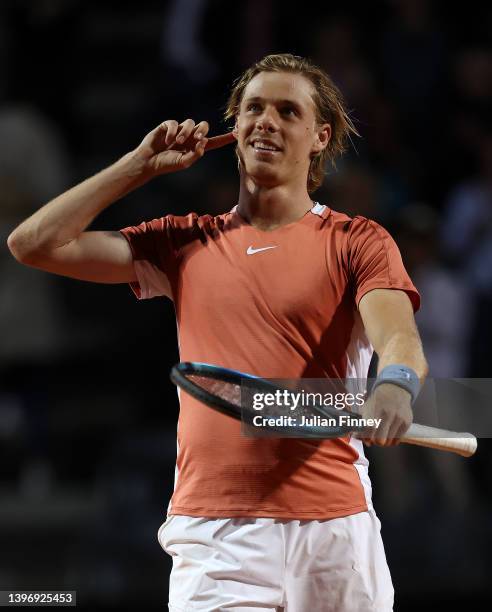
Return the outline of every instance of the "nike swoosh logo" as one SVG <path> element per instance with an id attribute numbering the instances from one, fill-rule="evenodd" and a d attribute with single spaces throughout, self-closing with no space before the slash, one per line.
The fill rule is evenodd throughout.
<path id="1" fill-rule="evenodd" d="M 277 246 L 270 246 L 254 249 L 252 245 L 250 245 L 246 251 L 247 255 L 252 255 L 262 251 L 265 251 L 271 249 L 277 248 Z"/>

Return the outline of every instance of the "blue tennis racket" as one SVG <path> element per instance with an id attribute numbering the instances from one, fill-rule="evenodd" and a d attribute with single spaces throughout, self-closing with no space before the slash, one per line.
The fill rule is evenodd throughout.
<path id="1" fill-rule="evenodd" d="M 258 395 L 282 393 L 292 391 L 260 377 L 210 364 L 194 362 L 182 362 L 173 367 L 170 374 L 172 382 L 203 404 L 221 413 L 238 420 L 253 428 L 259 411 L 254 407 L 253 398 Z M 279 406 L 274 404 L 268 407 L 268 421 L 262 427 L 263 432 L 276 433 L 284 436 L 314 438 L 336 438 L 354 434 L 362 434 L 368 429 L 355 425 L 358 414 L 318 403 L 296 407 L 296 425 L 280 424 L 274 422 L 280 417 L 285 416 L 286 410 L 285 405 Z M 472 434 L 454 432 L 413 423 L 401 438 L 401 442 L 452 452 L 468 457 L 475 453 L 477 446 L 477 439 Z M 321 422 L 330 424 L 317 425 Z"/>

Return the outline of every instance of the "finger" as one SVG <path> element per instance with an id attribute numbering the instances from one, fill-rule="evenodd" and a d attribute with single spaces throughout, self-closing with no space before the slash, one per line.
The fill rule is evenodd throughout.
<path id="1" fill-rule="evenodd" d="M 139 146 L 144 147 L 148 146 L 152 148 L 158 143 L 164 143 L 165 137 L 167 131 L 167 127 L 165 123 L 161 123 L 146 135 Z"/>
<path id="2" fill-rule="evenodd" d="M 399 439 L 395 438 L 393 439 L 389 439 L 386 444 L 385 446 L 388 447 L 393 447 L 399 445 L 400 441 Z"/>
<path id="3" fill-rule="evenodd" d="M 205 149 L 207 151 L 222 147 L 230 144 L 236 141 L 236 139 L 231 131 L 227 133 L 219 136 L 216 136 L 208 139 L 208 143 Z"/>
<path id="4" fill-rule="evenodd" d="M 207 135 L 209 130 L 209 126 L 208 122 L 204 121 L 202 121 L 196 125 L 194 132 L 194 138 L 199 139 Z"/>
<path id="5" fill-rule="evenodd" d="M 173 120 L 168 120 L 161 125 L 166 126 L 167 132 L 166 130 L 165 145 L 168 146 L 175 142 L 177 132 L 179 127 L 177 121 Z"/>
<path id="6" fill-rule="evenodd" d="M 195 122 L 191 119 L 187 119 L 179 125 L 178 132 L 176 139 L 177 144 L 182 144 L 188 140 L 192 133 L 195 127 Z"/>
<path id="7" fill-rule="evenodd" d="M 196 142 L 195 148 L 195 152 L 200 158 L 204 153 L 209 139 L 205 136 Z"/>
<path id="8" fill-rule="evenodd" d="M 205 149 L 207 138 L 203 138 L 196 142 L 194 150 L 184 153 L 181 159 L 180 165 L 185 168 L 187 168 L 197 161 L 197 160 L 203 156 Z"/>
<path id="9" fill-rule="evenodd" d="M 393 433 L 390 435 L 393 437 L 393 441 L 392 445 L 395 446 L 400 444 L 401 443 L 401 439 L 404 434 L 407 430 L 409 425 L 405 422 L 401 423 L 400 423 Z"/>
<path id="10" fill-rule="evenodd" d="M 378 429 L 374 431 L 371 437 L 373 443 L 379 446 L 384 446 L 387 444 L 389 436 L 389 424 L 383 422 Z"/>

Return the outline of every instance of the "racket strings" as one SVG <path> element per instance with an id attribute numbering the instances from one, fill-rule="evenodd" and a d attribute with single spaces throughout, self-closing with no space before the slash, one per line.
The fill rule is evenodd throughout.
<path id="1" fill-rule="evenodd" d="M 241 409 L 241 385 L 236 383 L 228 382 L 211 378 L 205 376 L 192 374 L 187 376 L 189 380 L 204 390 L 228 402 Z"/>
<path id="2" fill-rule="evenodd" d="M 260 410 L 255 407 L 255 396 L 263 397 L 265 393 L 265 388 L 261 386 L 255 386 L 254 382 L 244 382 L 240 384 L 229 381 L 220 380 L 197 374 L 190 374 L 186 377 L 205 391 L 230 403 L 242 410 L 243 414 L 258 414 Z M 307 419 L 320 414 L 319 409 L 314 405 L 308 405 L 298 404 L 294 410 L 289 406 L 282 402 L 274 403 L 260 409 L 264 413 L 268 413 L 269 417 L 285 416 L 294 415 L 300 419 L 303 415 Z M 276 389 L 272 386 L 271 392 L 274 393 Z"/>
<path id="3" fill-rule="evenodd" d="M 332 406 L 325 406 L 318 402 L 311 404 L 297 403 L 294 408 L 286 399 L 285 392 L 289 398 L 294 390 L 283 388 L 263 379 L 247 377 L 240 378 L 236 373 L 224 372 L 220 376 L 213 370 L 202 372 L 181 371 L 183 389 L 210 407 L 242 421 L 248 425 L 256 425 L 254 417 L 263 416 L 268 422 L 265 426 L 254 428 L 255 435 L 276 435 L 280 434 L 292 437 L 303 437 L 322 438 L 343 436 L 354 429 L 339 422 L 339 411 Z M 293 424 L 286 417 L 293 417 Z M 269 402 L 265 401 L 269 394 Z"/>

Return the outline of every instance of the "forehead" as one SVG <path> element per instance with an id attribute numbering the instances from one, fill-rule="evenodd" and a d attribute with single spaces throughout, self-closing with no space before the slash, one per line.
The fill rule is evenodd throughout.
<path id="1" fill-rule="evenodd" d="M 269 101 L 279 101 L 290 100 L 305 108 L 310 108 L 314 111 L 315 108 L 312 96 L 314 89 L 312 84 L 304 75 L 282 72 L 261 72 L 254 77 L 248 84 L 245 89 L 243 95 L 243 101 L 249 98 L 262 98 Z"/>

